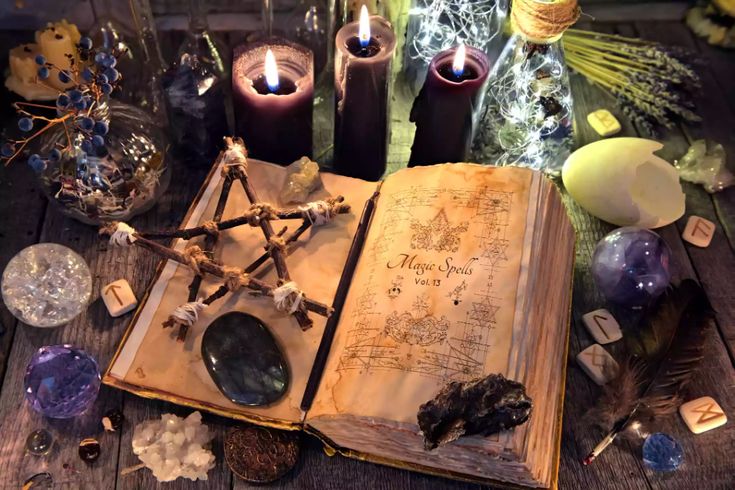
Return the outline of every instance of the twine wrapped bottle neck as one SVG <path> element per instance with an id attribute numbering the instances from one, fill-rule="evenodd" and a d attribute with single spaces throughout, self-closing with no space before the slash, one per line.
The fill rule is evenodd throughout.
<path id="1" fill-rule="evenodd" d="M 529 41 L 539 44 L 549 44 L 559 40 L 562 36 L 565 30 L 573 25 L 579 17 L 581 12 L 576 0 L 514 0 L 511 12 L 511 25 L 514 32 L 520 34 Z"/>

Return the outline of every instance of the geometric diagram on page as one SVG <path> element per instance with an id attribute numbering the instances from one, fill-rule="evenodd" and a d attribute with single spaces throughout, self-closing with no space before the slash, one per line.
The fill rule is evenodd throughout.
<path id="1" fill-rule="evenodd" d="M 445 210 L 443 209 L 438 212 L 434 218 L 423 223 L 419 220 L 412 220 L 410 227 L 414 232 L 411 239 L 411 248 L 420 250 L 456 252 L 459 248 L 462 233 L 467 231 L 468 227 L 468 222 L 462 222 L 456 227 L 451 225 L 448 220 Z"/>
<path id="2" fill-rule="evenodd" d="M 485 362 L 492 349 L 492 341 L 497 315 L 503 306 L 502 300 L 494 295 L 494 277 L 508 259 L 507 252 L 511 244 L 506 235 L 512 209 L 513 193 L 485 188 L 459 189 L 415 186 L 395 193 L 389 197 L 376 237 L 364 252 L 365 270 L 371 271 L 358 296 L 353 300 L 351 320 L 347 323 L 346 342 L 337 367 L 337 371 L 354 370 L 364 373 L 388 370 L 405 371 L 449 382 L 467 380 L 482 376 L 485 370 Z M 381 271 L 404 236 L 405 230 L 411 230 L 411 249 L 448 252 L 458 249 L 461 236 L 469 232 L 477 244 L 475 272 L 484 286 L 472 291 L 464 280 L 445 293 L 452 305 L 451 318 L 460 318 L 457 322 L 442 316 L 437 318 L 422 311 L 420 294 L 409 312 L 377 307 L 375 271 Z M 422 222 L 414 218 L 414 214 L 423 216 L 445 203 L 448 197 L 452 207 L 468 209 L 469 222 L 449 223 L 446 212 L 439 210 L 430 221 Z M 392 282 L 393 293 L 382 297 L 384 302 L 393 299 L 399 287 L 402 294 L 410 294 L 412 288 L 404 284 L 396 285 L 397 276 Z M 427 227 L 432 227 L 427 240 Z M 478 284 L 476 275 L 471 283 Z"/>
<path id="3" fill-rule="evenodd" d="M 427 346 L 443 342 L 446 337 L 450 324 L 446 317 L 442 315 L 439 319 L 427 313 L 429 308 L 427 296 L 420 296 L 414 301 L 412 312 L 405 311 L 399 315 L 396 310 L 390 313 L 385 321 L 385 334 L 397 342 L 412 345 Z"/>

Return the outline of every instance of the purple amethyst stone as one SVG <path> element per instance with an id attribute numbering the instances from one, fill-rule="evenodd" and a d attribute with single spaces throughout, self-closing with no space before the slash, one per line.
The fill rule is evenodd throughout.
<path id="1" fill-rule="evenodd" d="M 592 272 L 596 285 L 609 302 L 622 306 L 636 308 L 647 306 L 665 291 L 670 282 L 669 262 L 670 258 L 670 249 L 659 235 L 647 229 L 635 227 L 624 227 L 615 230 L 604 237 L 596 246 L 592 261 Z"/>
<path id="2" fill-rule="evenodd" d="M 47 417 L 64 419 L 80 415 L 95 402 L 100 386 L 100 375 L 97 362 L 84 351 L 69 345 L 54 345 L 40 348 L 34 355 L 28 365 L 24 380 L 26 397 L 33 409 Z"/>

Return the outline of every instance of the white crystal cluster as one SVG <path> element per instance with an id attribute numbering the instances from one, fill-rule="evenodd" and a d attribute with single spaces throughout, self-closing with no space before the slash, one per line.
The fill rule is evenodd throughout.
<path id="1" fill-rule="evenodd" d="M 53 327 L 66 323 L 81 313 L 88 303 L 91 295 L 92 279 L 89 269 L 83 258 L 67 247 L 53 243 L 42 243 L 25 248 L 10 260 L 3 274 L 2 281 L 2 296 L 6 305 L 16 318 L 30 325 L 41 327 Z"/>
<path id="2" fill-rule="evenodd" d="M 207 473 L 215 464 L 215 456 L 208 448 L 213 437 L 206 425 L 201 424 L 201 414 L 197 411 L 192 413 L 184 419 L 172 414 L 163 414 L 160 420 L 151 420 L 143 422 L 135 427 L 132 443 L 133 451 L 160 482 L 172 481 L 180 477 L 188 478 L 192 480 L 208 480 Z"/>

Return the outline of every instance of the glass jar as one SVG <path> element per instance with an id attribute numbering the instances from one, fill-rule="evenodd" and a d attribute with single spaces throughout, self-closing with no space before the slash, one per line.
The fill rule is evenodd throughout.
<path id="1" fill-rule="evenodd" d="M 553 176 L 558 175 L 564 162 L 571 152 L 574 143 L 573 132 L 573 114 L 571 90 L 560 37 L 544 42 L 528 40 L 524 35 L 517 33 L 511 37 L 491 73 L 487 95 L 485 112 L 475 144 L 475 154 L 479 160 L 495 165 L 516 165 L 541 170 Z"/>
<path id="2" fill-rule="evenodd" d="M 40 153 L 49 154 L 52 150 L 64 148 L 58 161 L 48 163 L 38 175 L 41 186 L 49 200 L 59 205 L 63 213 L 87 224 L 99 225 L 109 221 L 125 221 L 150 209 L 167 188 L 170 181 L 170 163 L 166 157 L 166 138 L 149 114 L 131 105 L 110 99 L 96 107 L 92 114 L 94 120 L 106 122 L 109 128 L 104 145 L 83 149 L 84 135 L 62 125 L 55 125 L 39 138 Z"/>

